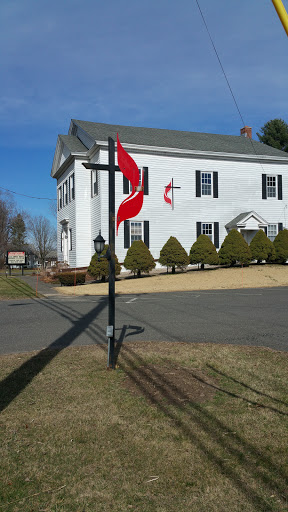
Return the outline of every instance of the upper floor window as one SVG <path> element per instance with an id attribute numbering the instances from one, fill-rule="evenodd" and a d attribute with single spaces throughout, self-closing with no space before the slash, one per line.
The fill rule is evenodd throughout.
<path id="1" fill-rule="evenodd" d="M 138 169 L 139 176 L 138 185 L 136 186 L 141 186 L 142 180 L 142 169 Z M 132 191 L 132 185 L 130 181 L 129 183 L 129 190 L 131 194 Z"/>
<path id="2" fill-rule="evenodd" d="M 67 180 L 66 180 L 63 185 L 63 205 L 64 207 L 67 203 L 68 205 L 68 195 Z"/>
<path id="3" fill-rule="evenodd" d="M 70 202 L 71 200 L 71 199 L 75 199 L 75 177 L 74 172 L 69 178 L 70 197 Z"/>
<path id="4" fill-rule="evenodd" d="M 97 170 L 92 170 L 91 173 L 91 197 L 98 195 L 98 174 Z"/>
<path id="5" fill-rule="evenodd" d="M 276 176 L 268 176 L 267 174 L 267 180 L 266 184 L 267 190 L 267 197 L 276 197 Z"/>
<path id="6" fill-rule="evenodd" d="M 201 175 L 201 194 L 211 196 L 212 194 L 212 174 L 210 173 L 202 172 Z"/>
<path id="7" fill-rule="evenodd" d="M 62 208 L 62 188 L 61 185 L 58 189 L 58 210 Z"/>
<path id="8" fill-rule="evenodd" d="M 139 177 L 138 186 L 142 184 L 142 174 L 143 172 L 144 180 L 144 195 L 148 195 L 149 193 L 148 173 L 148 167 L 143 167 L 142 169 L 138 169 L 139 175 Z M 123 175 L 123 194 L 131 194 L 132 190 L 131 182 Z"/>
<path id="9" fill-rule="evenodd" d="M 214 198 L 218 198 L 218 172 L 208 172 L 204 171 L 196 170 L 196 197 L 209 196 Z"/>
<path id="10" fill-rule="evenodd" d="M 282 175 L 270 175 L 262 174 L 262 199 L 274 198 L 280 200 L 282 200 Z"/>

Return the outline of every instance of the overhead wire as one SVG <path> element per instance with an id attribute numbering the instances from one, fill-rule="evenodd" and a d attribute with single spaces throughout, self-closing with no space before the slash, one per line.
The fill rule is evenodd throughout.
<path id="1" fill-rule="evenodd" d="M 13 194 L 22 196 L 35 199 L 42 200 L 57 201 L 57 199 L 53 198 L 42 197 L 38 197 L 24 194 L 16 192 L 6 188 L 0 186 L 0 189 L 4 190 L 8 192 L 13 193 Z"/>

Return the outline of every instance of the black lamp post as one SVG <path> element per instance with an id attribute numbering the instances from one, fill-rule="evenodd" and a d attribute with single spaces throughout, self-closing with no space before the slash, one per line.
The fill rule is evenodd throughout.
<path id="1" fill-rule="evenodd" d="M 108 165 L 102 164 L 83 163 L 83 166 L 87 169 L 103 170 L 109 172 L 109 248 L 105 256 L 109 262 L 109 304 L 107 333 L 108 341 L 108 368 L 115 368 L 114 355 L 115 331 L 115 171 L 121 172 L 119 166 L 115 165 L 115 145 L 114 140 L 110 137 L 108 137 Z M 94 246 L 99 258 L 104 248 L 105 241 L 101 235 L 101 233 L 94 239 Z"/>

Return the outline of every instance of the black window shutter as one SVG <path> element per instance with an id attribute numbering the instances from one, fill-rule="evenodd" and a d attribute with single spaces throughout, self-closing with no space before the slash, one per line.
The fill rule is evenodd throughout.
<path id="1" fill-rule="evenodd" d="M 282 200 L 282 175 L 278 175 L 278 200 Z"/>
<path id="2" fill-rule="evenodd" d="M 219 247 L 219 222 L 214 222 L 214 244 L 217 250 Z"/>
<path id="3" fill-rule="evenodd" d="M 200 171 L 196 171 L 196 197 L 201 197 L 201 173 Z"/>
<path id="4" fill-rule="evenodd" d="M 123 173 L 123 194 L 129 194 L 129 181 L 124 175 Z"/>
<path id="5" fill-rule="evenodd" d="M 149 248 L 149 221 L 144 221 L 144 241 L 145 245 Z"/>
<path id="6" fill-rule="evenodd" d="M 264 226 L 264 231 L 267 237 L 267 226 Z"/>
<path id="7" fill-rule="evenodd" d="M 266 174 L 262 174 L 262 199 L 267 199 L 266 182 L 267 181 L 266 178 Z"/>
<path id="8" fill-rule="evenodd" d="M 213 196 L 214 198 L 218 198 L 218 172 L 213 172 Z"/>
<path id="9" fill-rule="evenodd" d="M 198 238 L 201 234 L 201 222 L 196 222 L 196 226 L 197 240 Z"/>
<path id="10" fill-rule="evenodd" d="M 149 195 L 149 190 L 148 173 L 148 167 L 143 167 L 144 175 L 144 195 Z"/>
<path id="11" fill-rule="evenodd" d="M 282 231 L 283 229 L 283 223 L 278 223 L 278 232 Z"/>
<path id="12" fill-rule="evenodd" d="M 68 194 L 69 202 L 71 202 L 71 182 L 70 184 L 71 180 L 69 176 L 68 183 Z"/>
<path id="13" fill-rule="evenodd" d="M 130 224 L 128 220 L 125 220 L 124 223 L 124 248 L 129 248 L 130 246 Z"/>

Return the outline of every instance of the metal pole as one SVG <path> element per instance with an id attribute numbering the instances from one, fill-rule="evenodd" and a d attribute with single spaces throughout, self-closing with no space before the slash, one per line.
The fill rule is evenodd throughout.
<path id="1" fill-rule="evenodd" d="M 272 0 L 273 3 L 277 13 L 284 28 L 286 32 L 286 33 L 288 37 L 288 16 L 286 11 L 281 0 Z"/>
<path id="2" fill-rule="evenodd" d="M 113 327 L 113 333 L 109 340 L 110 347 L 109 354 L 109 367 L 114 369 L 114 354 L 115 332 L 115 144 L 113 139 L 109 136 L 108 140 L 109 162 L 109 245 L 111 254 L 111 258 L 109 262 L 109 301 L 108 324 Z"/>

